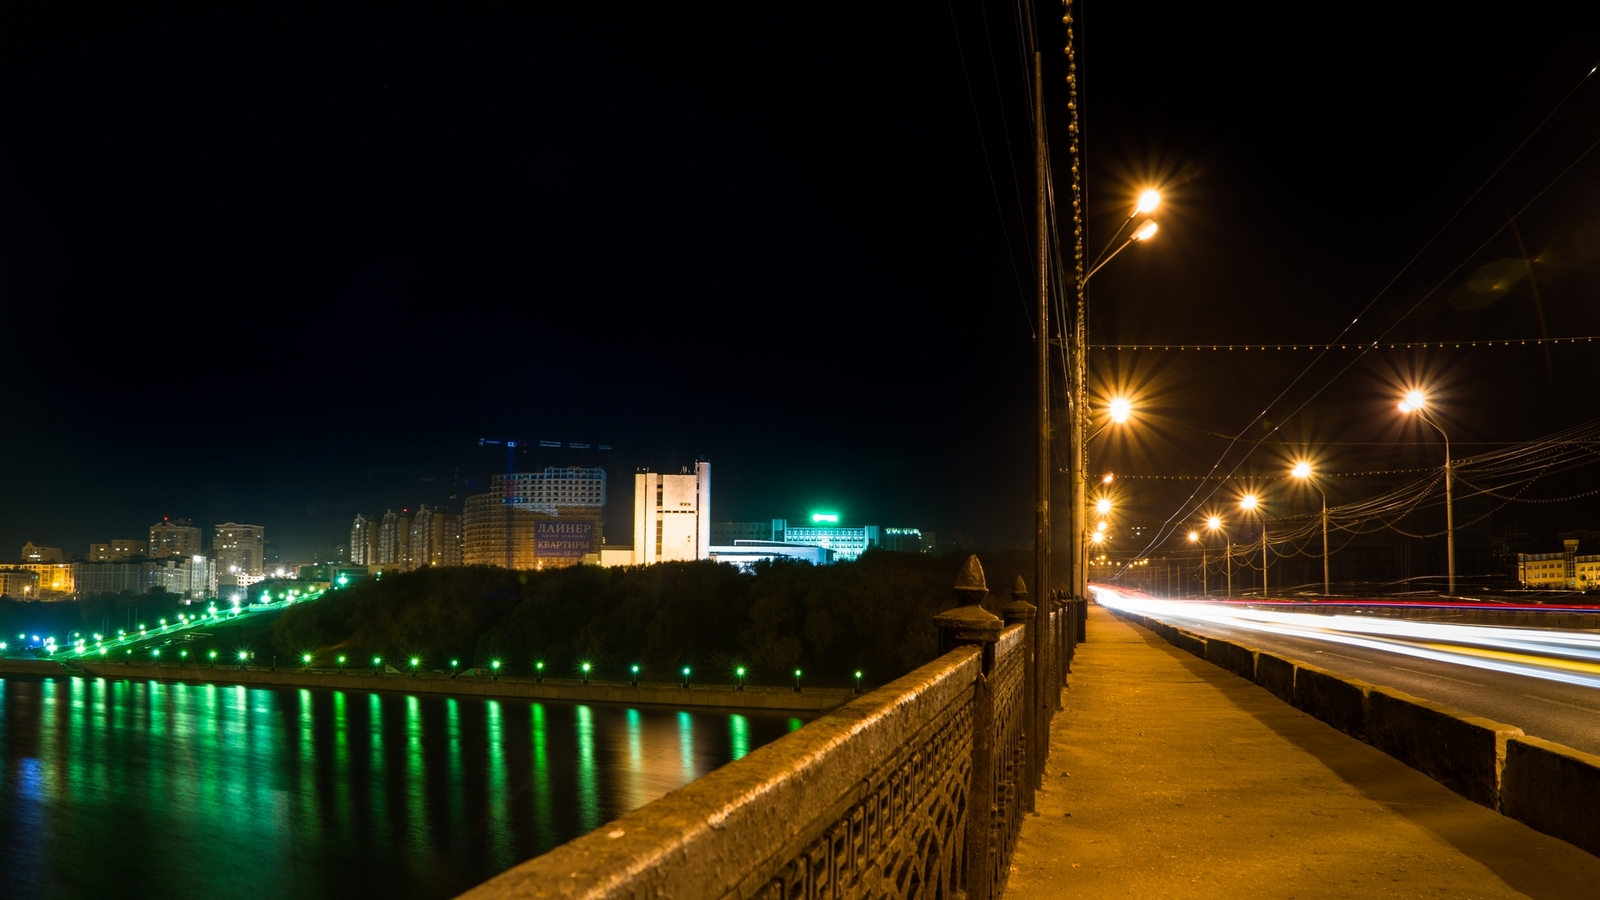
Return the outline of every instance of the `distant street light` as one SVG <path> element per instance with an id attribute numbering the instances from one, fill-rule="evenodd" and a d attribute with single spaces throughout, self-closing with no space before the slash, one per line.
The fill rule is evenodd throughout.
<path id="1" fill-rule="evenodd" d="M 1198 531 L 1190 530 L 1187 536 L 1190 543 L 1198 545 L 1202 551 L 1202 564 L 1201 568 L 1202 578 L 1202 596 L 1206 594 L 1208 570 L 1206 551 L 1205 545 L 1201 542 L 1201 536 Z"/>
<path id="2" fill-rule="evenodd" d="M 1454 546 L 1452 466 L 1448 435 L 1433 419 L 1426 410 L 1427 403 L 1425 395 L 1419 390 L 1412 390 L 1407 393 L 1397 406 L 1402 413 L 1413 414 L 1434 428 L 1442 436 L 1445 451 L 1444 472 L 1446 503 L 1447 568 L 1448 570 L 1447 593 L 1455 594 L 1455 550 Z"/>
<path id="3" fill-rule="evenodd" d="M 1221 531 L 1226 541 L 1225 567 L 1227 586 L 1227 596 L 1230 600 L 1232 596 L 1231 567 L 1231 538 L 1222 527 L 1222 520 L 1217 516 L 1209 516 L 1207 522 L 1207 530 L 1215 532 Z"/>
<path id="4" fill-rule="evenodd" d="M 1309 462 L 1302 461 L 1295 464 L 1291 472 L 1293 476 L 1302 480 L 1317 490 L 1322 499 L 1321 522 L 1322 552 L 1322 564 L 1324 579 L 1324 597 L 1331 596 L 1330 585 L 1327 527 L 1328 523 L 1327 500 L 1325 492 L 1312 478 L 1312 470 Z"/>

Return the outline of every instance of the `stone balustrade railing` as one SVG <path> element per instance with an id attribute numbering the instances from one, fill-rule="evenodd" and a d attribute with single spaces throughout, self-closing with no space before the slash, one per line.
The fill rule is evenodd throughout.
<path id="1" fill-rule="evenodd" d="M 827 714 L 798 730 L 574 841 L 511 869 L 462 896 L 470 900 L 576 898 L 821 900 L 827 898 L 999 897 L 1023 816 L 1031 807 L 1048 750 L 1047 733 L 1084 620 L 1080 601 L 1051 596 L 1042 613 L 1027 601 L 1020 577 L 1002 621 L 980 606 L 987 590 L 976 557 L 970 558 L 956 586 L 965 603 L 937 617 L 944 653 L 936 660 Z"/>

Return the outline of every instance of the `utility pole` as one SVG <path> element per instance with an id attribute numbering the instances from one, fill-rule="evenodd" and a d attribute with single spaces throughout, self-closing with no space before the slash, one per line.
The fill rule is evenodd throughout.
<path id="1" fill-rule="evenodd" d="M 1049 241 L 1047 184 L 1041 56 L 1036 50 L 1033 61 L 1034 141 L 1036 172 L 1037 294 L 1038 307 L 1036 348 L 1037 354 L 1038 425 L 1037 450 L 1035 595 L 1037 610 L 1033 635 L 1036 688 L 1034 694 L 1038 707 L 1029 721 L 1044 724 L 1049 711 L 1054 709 L 1059 690 L 1050 690 L 1049 644 L 1044 623 L 1048 621 L 1052 602 L 1050 574 L 1050 458 L 1049 373 L 1050 334 L 1048 277 Z M 1048 744 L 1041 740 L 1033 744 L 1041 755 L 1034 762 L 1033 772 L 1037 784 L 1044 767 L 1043 751 Z"/>

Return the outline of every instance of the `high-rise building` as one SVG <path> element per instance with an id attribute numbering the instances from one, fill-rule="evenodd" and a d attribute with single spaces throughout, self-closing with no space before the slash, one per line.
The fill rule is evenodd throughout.
<path id="1" fill-rule="evenodd" d="M 607 495 L 605 470 L 586 467 L 548 467 L 540 472 L 493 476 L 489 492 L 468 497 L 462 522 L 464 563 L 490 565 L 523 569 L 538 569 L 576 564 L 599 553 L 603 516 Z"/>
<path id="2" fill-rule="evenodd" d="M 145 541 L 137 539 L 112 539 L 107 543 L 91 543 L 87 561 L 96 562 L 117 562 L 147 555 L 148 545 Z"/>
<path id="3" fill-rule="evenodd" d="M 229 522 L 215 526 L 213 552 L 219 574 L 257 578 L 264 574 L 265 552 L 264 526 L 233 523 Z"/>
<path id="4" fill-rule="evenodd" d="M 387 509 L 379 525 L 378 558 L 375 562 L 379 564 L 397 566 L 403 571 L 409 571 L 412 567 L 410 552 L 410 534 L 412 518 L 409 510 L 395 511 Z"/>
<path id="5" fill-rule="evenodd" d="M 150 527 L 148 555 L 151 559 L 156 559 L 172 557 L 187 558 L 203 553 L 201 529 L 194 526 L 191 520 L 174 520 L 166 518 Z"/>
<path id="6" fill-rule="evenodd" d="M 914 553 L 932 553 L 935 548 L 936 533 L 915 528 L 893 527 L 882 527 L 879 533 L 881 547 L 886 550 Z"/>
<path id="7" fill-rule="evenodd" d="M 539 516 L 532 511 L 506 503 L 501 495 L 486 493 L 466 497 L 463 519 L 463 564 L 496 566 L 517 569 L 538 569 L 535 529 Z"/>
<path id="8" fill-rule="evenodd" d="M 462 516 L 422 504 L 412 520 L 409 535 L 409 555 L 412 568 L 460 566 L 462 562 Z"/>
<path id="9" fill-rule="evenodd" d="M 709 461 L 696 461 L 693 474 L 685 467 L 680 474 L 670 475 L 644 471 L 636 472 L 633 559 L 635 565 L 669 561 L 709 559 L 711 543 L 710 511 L 711 487 L 711 467 Z"/>
<path id="10" fill-rule="evenodd" d="M 357 514 L 352 525 L 349 548 L 349 562 L 355 565 L 367 565 L 379 563 L 379 522 L 359 514 Z"/>

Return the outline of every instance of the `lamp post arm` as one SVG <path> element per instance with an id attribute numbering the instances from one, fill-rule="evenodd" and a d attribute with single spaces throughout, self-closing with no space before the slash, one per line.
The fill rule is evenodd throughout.
<path id="1" fill-rule="evenodd" d="M 1084 277 L 1083 282 L 1086 286 L 1091 277 L 1118 255 L 1121 251 L 1134 242 L 1134 237 L 1130 237 L 1090 270 Z"/>
<path id="2" fill-rule="evenodd" d="M 1102 261 L 1107 260 L 1107 253 L 1129 224 L 1133 222 L 1139 214 L 1137 208 L 1121 225 L 1097 256 L 1094 262 L 1091 266 L 1091 271 L 1098 268 Z M 1084 280 L 1087 281 L 1087 275 Z"/>

